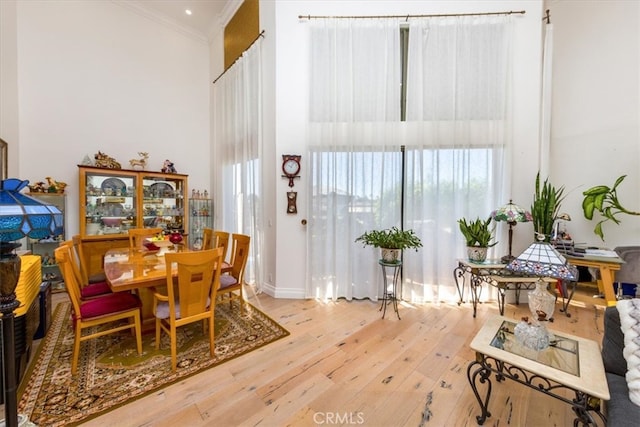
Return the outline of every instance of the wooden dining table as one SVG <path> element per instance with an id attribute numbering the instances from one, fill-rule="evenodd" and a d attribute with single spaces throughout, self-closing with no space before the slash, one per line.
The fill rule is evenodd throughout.
<path id="1" fill-rule="evenodd" d="M 167 281 L 165 257 L 162 251 L 150 251 L 142 249 L 117 248 L 108 250 L 104 257 L 104 272 L 108 285 L 113 292 L 136 291 L 142 301 L 142 318 L 145 331 L 151 328 L 148 326 L 156 321 L 153 312 L 153 291 L 166 285 Z M 231 271 L 231 265 L 225 261 L 220 272 L 224 273 Z"/>

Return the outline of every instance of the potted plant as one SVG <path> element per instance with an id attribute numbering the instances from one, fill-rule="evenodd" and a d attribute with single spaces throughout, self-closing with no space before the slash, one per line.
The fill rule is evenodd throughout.
<path id="1" fill-rule="evenodd" d="M 616 188 L 625 179 L 626 175 L 621 175 L 615 182 L 612 188 L 605 185 L 595 186 L 583 192 L 584 198 L 582 203 L 583 213 L 586 219 L 592 220 L 594 215 L 594 211 L 598 211 L 604 218 L 597 223 L 594 229 L 594 233 L 600 237 L 604 242 L 604 236 L 602 228 L 603 223 L 610 220 L 617 224 L 621 223 L 617 216 L 618 214 L 640 215 L 640 212 L 630 211 L 624 208 L 619 201 Z"/>
<path id="2" fill-rule="evenodd" d="M 561 203 L 564 198 L 564 186 L 557 188 L 552 185 L 547 178 L 541 185 L 539 171 L 536 177 L 534 199 L 531 208 L 531 212 L 533 219 L 534 232 L 540 234 L 544 235 L 544 241 L 549 242 L 552 236 L 554 224 L 558 216 Z"/>
<path id="3" fill-rule="evenodd" d="M 465 239 L 467 247 L 467 252 L 469 260 L 475 262 L 483 262 L 486 258 L 488 248 L 497 244 L 499 242 L 490 242 L 493 238 L 493 230 L 489 227 L 492 220 L 491 216 L 487 220 L 483 220 L 479 217 L 474 220 L 468 220 L 465 218 L 458 219 L 459 228 Z"/>
<path id="4" fill-rule="evenodd" d="M 422 245 L 420 238 L 415 233 L 413 229 L 405 230 L 401 230 L 397 227 L 393 227 L 388 229 L 367 231 L 357 238 L 354 242 L 360 242 L 365 246 L 372 246 L 381 249 L 382 258 L 385 262 L 394 263 L 398 262 L 400 256 L 400 252 L 405 249 L 414 249 L 417 251 Z"/>

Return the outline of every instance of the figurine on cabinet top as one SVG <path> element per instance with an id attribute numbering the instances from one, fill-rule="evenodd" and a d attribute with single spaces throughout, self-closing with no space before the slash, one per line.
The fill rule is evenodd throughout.
<path id="1" fill-rule="evenodd" d="M 112 169 L 121 169 L 121 164 L 115 160 L 115 159 L 100 151 L 94 155 L 95 161 L 95 165 L 96 167 Z"/>
<path id="2" fill-rule="evenodd" d="M 133 159 L 129 160 L 132 170 L 135 166 L 139 166 L 144 170 L 146 166 L 146 165 L 149 155 L 147 152 L 138 152 L 138 155 L 142 158 L 138 159 Z"/>
<path id="3" fill-rule="evenodd" d="M 164 162 L 162 169 L 161 168 L 162 173 L 177 173 L 177 172 L 174 166 L 174 163 L 167 159 Z"/>
<path id="4" fill-rule="evenodd" d="M 64 192 L 67 185 L 66 183 L 59 181 L 57 181 L 50 177 L 46 177 L 48 187 L 47 191 L 50 193 L 59 193 L 57 194 L 64 193 Z"/>
<path id="5" fill-rule="evenodd" d="M 41 181 L 37 182 L 33 185 L 29 185 L 30 192 L 35 193 L 45 193 L 60 194 L 64 193 L 67 184 L 63 182 L 57 181 L 50 177 L 46 177 L 47 183 Z"/>

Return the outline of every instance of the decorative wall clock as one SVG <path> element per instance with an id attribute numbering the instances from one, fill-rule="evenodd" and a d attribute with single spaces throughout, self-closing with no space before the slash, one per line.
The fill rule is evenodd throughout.
<path id="1" fill-rule="evenodd" d="M 301 167 L 300 163 L 301 157 L 300 155 L 290 155 L 286 154 L 281 157 L 283 157 L 282 170 L 285 175 L 282 176 L 289 179 L 289 187 L 294 187 L 294 178 L 299 178 L 299 175 Z"/>

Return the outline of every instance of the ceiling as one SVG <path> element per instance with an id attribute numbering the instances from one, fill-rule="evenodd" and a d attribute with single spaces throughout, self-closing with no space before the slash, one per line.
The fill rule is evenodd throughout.
<path id="1" fill-rule="evenodd" d="M 225 24 L 230 16 L 234 12 L 241 2 L 241 0 L 126 0 L 117 2 L 123 5 L 134 8 L 146 13 L 152 14 L 156 18 L 172 25 L 181 27 L 185 30 L 210 40 L 216 29 Z M 191 10 L 192 15 L 187 15 L 185 10 Z"/>

